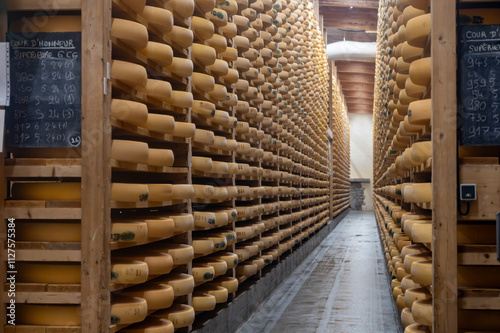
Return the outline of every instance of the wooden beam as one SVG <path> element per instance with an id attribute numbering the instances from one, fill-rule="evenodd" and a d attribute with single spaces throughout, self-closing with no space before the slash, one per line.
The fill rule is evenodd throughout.
<path id="1" fill-rule="evenodd" d="M 373 84 L 374 82 L 374 74 L 370 74 L 350 73 L 343 73 L 339 71 L 339 79 L 343 82 L 353 82 L 368 83 Z"/>
<path id="2" fill-rule="evenodd" d="M 379 1 L 377 0 L 351 0 L 347 2 L 344 0 L 319 0 L 319 4 L 322 6 L 343 7 L 349 7 L 351 6 L 355 8 L 365 8 L 378 9 L 379 5 Z"/>
<path id="3" fill-rule="evenodd" d="M 368 42 L 376 42 L 376 33 L 368 33 L 364 31 L 348 31 L 341 29 L 330 28 L 325 30 L 328 37 L 328 43 L 332 43 L 347 40 L 345 41 Z"/>
<path id="4" fill-rule="evenodd" d="M 336 61 L 339 74 L 340 73 L 355 73 L 370 74 L 374 75 L 375 71 L 375 62 L 359 61 L 350 61 L 345 60 L 341 61 Z"/>
<path id="5" fill-rule="evenodd" d="M 373 9 L 357 8 L 353 9 L 338 7 L 333 7 L 323 6 L 319 8 L 322 16 L 324 16 L 324 28 L 333 28 L 360 31 L 377 31 L 377 10 Z"/>
<path id="6" fill-rule="evenodd" d="M 349 98 L 351 99 L 347 99 L 347 103 L 346 103 L 348 107 L 351 106 L 368 106 L 372 107 L 373 105 L 373 99 L 365 99 Z"/>
<path id="7" fill-rule="evenodd" d="M 458 332 L 458 301 L 457 278 L 457 97 L 456 93 L 457 89 L 456 22 L 456 0 L 451 0 L 431 1 L 431 23 L 433 31 L 431 35 L 432 79 L 432 118 L 431 122 L 432 132 L 432 211 L 433 234 L 432 240 L 433 296 L 433 332 Z"/>
<path id="8" fill-rule="evenodd" d="M 348 90 L 344 91 L 344 96 L 347 98 L 369 98 L 373 99 L 374 97 L 373 92 L 361 91 L 351 91 Z"/>
<path id="9" fill-rule="evenodd" d="M 374 84 L 372 83 L 360 83 L 346 82 L 342 82 L 343 90 L 344 91 L 369 91 L 373 93 L 374 89 Z"/>
<path id="10" fill-rule="evenodd" d="M 110 205 L 111 169 L 109 160 L 111 144 L 111 127 L 109 122 L 111 99 L 111 86 L 108 80 L 104 80 L 107 76 L 108 65 L 111 61 L 111 48 L 109 34 L 109 29 L 111 25 L 111 0 L 87 0 L 82 2 L 82 159 L 82 218 L 81 253 L 82 257 L 81 266 L 81 292 L 82 296 L 81 310 L 82 316 L 81 333 L 109 332 L 110 322 L 110 296 L 109 287 L 111 274 L 110 269 L 110 251 L 109 246 L 110 224 Z"/>

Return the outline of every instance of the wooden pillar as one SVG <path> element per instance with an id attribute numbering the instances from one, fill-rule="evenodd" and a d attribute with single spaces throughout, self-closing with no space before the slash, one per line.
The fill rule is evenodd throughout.
<path id="1" fill-rule="evenodd" d="M 109 161 L 111 142 L 111 130 L 109 119 L 111 100 L 111 87 L 107 78 L 108 66 L 111 60 L 111 48 L 109 35 L 111 15 L 111 0 L 84 0 L 82 4 L 82 222 L 82 271 L 81 288 L 82 300 L 81 307 L 82 321 L 81 333 L 109 332 L 110 320 L 110 294 L 109 290 L 110 276 L 110 253 L 109 246 L 110 224 L 110 210 L 109 206 L 110 194 L 111 170 Z"/>
<path id="2" fill-rule="evenodd" d="M 456 5 L 455 0 L 431 1 L 432 25 L 432 51 L 432 152 L 433 228 L 433 287 L 434 291 L 433 300 L 433 333 L 452 333 L 458 331 L 457 312 L 457 179 L 457 119 L 456 72 L 457 68 L 456 45 Z"/>
<path id="3" fill-rule="evenodd" d="M 333 199 L 334 186 L 333 153 L 333 141 L 330 137 L 328 147 L 329 151 L 328 153 L 329 159 L 329 164 L 328 166 L 330 174 L 329 181 L 329 187 L 330 201 L 329 199 L 330 218 L 333 219 L 334 217 L 334 212 Z M 333 128 L 333 85 L 334 61 L 329 62 L 329 104 L 328 127 L 331 131 L 335 130 Z"/>

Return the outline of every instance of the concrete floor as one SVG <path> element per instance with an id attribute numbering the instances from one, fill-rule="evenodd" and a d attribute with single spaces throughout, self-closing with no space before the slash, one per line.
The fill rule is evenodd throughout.
<path id="1" fill-rule="evenodd" d="M 351 211 L 332 232 L 309 256 L 275 292 L 249 320 L 246 324 L 239 329 L 237 333 L 313 333 L 352 333 L 363 332 L 378 333 L 397 333 L 402 331 L 393 303 L 386 266 L 373 212 Z"/>

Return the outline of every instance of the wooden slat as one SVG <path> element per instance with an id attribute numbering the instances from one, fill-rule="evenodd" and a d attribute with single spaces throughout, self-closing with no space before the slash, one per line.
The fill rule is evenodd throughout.
<path id="1" fill-rule="evenodd" d="M 355 8 L 351 9 L 347 7 L 320 6 L 320 11 L 324 18 L 324 28 L 333 28 L 350 30 L 373 31 L 377 30 L 377 9 L 361 8 Z"/>
<path id="2" fill-rule="evenodd" d="M 433 152 L 432 179 L 433 203 L 433 287 L 434 291 L 433 304 L 433 332 L 458 332 L 457 301 L 457 192 L 457 133 L 456 129 L 457 119 L 456 74 L 457 69 L 456 44 L 456 4 L 454 0 L 431 1 L 432 25 L 431 53 L 432 59 L 432 148 Z"/>
<path id="3" fill-rule="evenodd" d="M 459 308 L 463 310 L 500 310 L 500 289 L 477 289 L 466 288 L 458 290 L 460 297 L 458 303 Z"/>
<path id="4" fill-rule="evenodd" d="M 10 0 L 7 2 L 8 10 L 33 11 L 37 11 L 41 13 L 53 11 L 57 11 L 66 10 L 64 11 L 72 10 L 76 11 L 81 9 L 81 0 L 53 0 L 49 1 L 31 0 Z"/>
<path id="5" fill-rule="evenodd" d="M 339 71 L 339 79 L 344 83 L 352 82 L 367 83 L 373 84 L 374 82 L 374 75 L 372 74 L 351 73 L 344 73 Z"/>
<path id="6" fill-rule="evenodd" d="M 377 0 L 352 0 L 348 1 L 344 0 L 319 0 L 319 5 L 322 6 L 344 7 L 354 6 L 352 7 L 356 8 L 365 8 L 378 9 L 379 5 L 379 1 Z"/>
<path id="7" fill-rule="evenodd" d="M 82 325 L 81 329 L 83 333 L 107 332 L 109 328 L 110 319 L 110 293 L 108 289 L 110 281 L 110 252 L 109 248 L 110 218 L 111 213 L 109 206 L 111 175 L 109 161 L 111 142 L 111 128 L 109 121 L 111 98 L 111 85 L 104 80 L 107 75 L 107 67 L 111 60 L 111 48 L 109 34 L 111 15 L 111 0 L 87 0 L 82 3 L 82 143 L 82 252 L 81 293 L 86 296 L 82 298 L 81 308 L 82 314 Z"/>
<path id="8" fill-rule="evenodd" d="M 345 82 L 347 83 L 342 83 L 343 91 L 365 91 L 372 92 L 373 94 L 374 88 L 374 84 L 363 83 L 359 83 Z"/>
<path id="9" fill-rule="evenodd" d="M 344 91 L 344 97 L 347 99 L 355 98 L 372 99 L 373 101 L 373 93 L 368 91 L 359 91 L 348 90 Z"/>
<path id="10" fill-rule="evenodd" d="M 339 73 L 362 73 L 375 75 L 375 62 L 371 61 L 350 61 L 344 60 L 346 61 L 336 61 L 337 67 Z"/>

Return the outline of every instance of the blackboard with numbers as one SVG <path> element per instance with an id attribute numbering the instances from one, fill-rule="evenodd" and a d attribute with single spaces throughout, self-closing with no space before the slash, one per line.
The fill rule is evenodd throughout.
<path id="1" fill-rule="evenodd" d="M 484 145 L 500 145 L 500 25 L 465 25 L 459 27 L 459 55 L 458 59 L 459 79 L 459 112 L 460 144 L 465 146 Z"/>
<path id="2" fill-rule="evenodd" d="M 9 46 L 11 96 L 10 105 L 6 110 L 6 146 L 23 148 L 36 147 L 79 147 L 81 143 L 81 32 L 54 32 L 50 33 L 23 34 L 11 33 L 7 34 Z"/>

